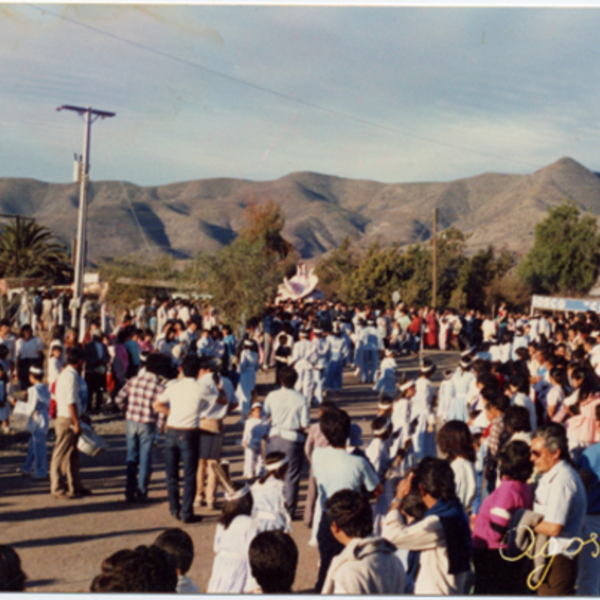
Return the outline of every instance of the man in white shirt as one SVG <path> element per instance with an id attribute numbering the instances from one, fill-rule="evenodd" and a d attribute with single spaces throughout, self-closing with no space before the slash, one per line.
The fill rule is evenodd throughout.
<path id="1" fill-rule="evenodd" d="M 534 512 L 541 514 L 545 517 L 534 529 L 534 533 L 549 536 L 549 542 L 545 555 L 549 557 L 549 567 L 542 583 L 537 591 L 537 595 L 573 595 L 577 576 L 577 553 L 581 550 L 580 543 L 574 538 L 581 538 L 585 519 L 587 502 L 585 488 L 578 473 L 568 464 L 569 454 L 566 432 L 562 424 L 550 423 L 537 428 L 531 444 L 531 457 L 536 473 L 541 474 L 535 493 Z"/>
<path id="2" fill-rule="evenodd" d="M 57 499 L 72 499 L 90 495 L 91 491 L 85 488 L 81 483 L 79 469 L 79 452 L 77 448 L 77 440 L 81 430 L 80 420 L 85 418 L 81 407 L 80 390 L 82 379 L 79 373 L 83 363 L 83 351 L 78 348 L 70 348 L 67 352 L 67 366 L 61 373 L 57 382 L 55 395 L 57 406 L 57 415 L 55 423 L 55 430 L 56 440 L 52 458 L 50 471 L 51 493 Z"/>
<path id="3" fill-rule="evenodd" d="M 196 475 L 198 466 L 200 434 L 199 426 L 200 415 L 210 404 L 212 396 L 217 397 L 223 392 L 216 385 L 210 391 L 198 385 L 197 379 L 200 368 L 200 360 L 197 355 L 191 354 L 184 357 L 181 366 L 183 378 L 170 383 L 153 404 L 154 410 L 167 415 L 165 438 L 165 463 L 170 513 L 177 519 L 187 523 L 199 522 L 202 518 L 193 514 L 193 504 L 196 493 Z M 183 495 L 180 500 L 179 475 L 180 460 L 183 464 Z"/>
<path id="4" fill-rule="evenodd" d="M 310 422 L 308 401 L 302 394 L 294 389 L 297 378 L 297 372 L 292 368 L 284 367 L 280 372 L 281 389 L 268 393 L 264 405 L 264 416 L 271 419 L 271 428 L 267 448 L 267 452 L 282 451 L 288 459 L 289 465 L 285 478 L 284 493 L 289 514 L 293 520 L 295 513 L 304 453 L 303 449 L 306 430 Z"/>

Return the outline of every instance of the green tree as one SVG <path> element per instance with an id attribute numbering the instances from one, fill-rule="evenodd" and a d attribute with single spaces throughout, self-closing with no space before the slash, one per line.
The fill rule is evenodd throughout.
<path id="1" fill-rule="evenodd" d="M 503 279 L 506 274 L 513 268 L 516 262 L 515 255 L 507 250 L 502 250 L 497 257 L 493 246 L 489 246 L 484 250 L 480 250 L 469 259 L 464 261 L 459 271 L 449 305 L 460 310 L 471 309 L 485 310 L 490 308 L 492 303 L 499 301 L 495 295 L 493 300 L 490 296 L 492 284 Z M 496 295 L 501 289 L 497 284 L 494 288 Z M 508 301 L 508 297 L 503 300 Z"/>
<path id="2" fill-rule="evenodd" d="M 566 202 L 553 209 L 549 209 L 549 216 L 535 227 L 533 248 L 525 257 L 519 269 L 520 275 L 525 282 L 530 285 L 534 293 L 585 294 L 595 283 L 599 275 L 600 241 L 596 219 L 590 216 L 582 216 L 573 202 Z"/>
<path id="3" fill-rule="evenodd" d="M 358 255 L 352 248 L 350 239 L 347 235 L 338 248 L 328 254 L 327 256 L 320 259 L 315 269 L 315 273 L 319 278 L 319 288 L 324 292 L 327 297 L 340 299 L 345 302 L 349 302 L 353 275 L 360 261 Z"/>
<path id="4" fill-rule="evenodd" d="M 70 282 L 72 278 L 73 269 L 67 249 L 54 235 L 47 227 L 40 225 L 33 220 L 20 220 L 18 228 L 16 220 L 12 220 L 0 230 L 0 277 L 12 277 L 17 272 L 19 277 L 40 278 L 53 283 L 60 284 Z M 17 232 L 18 234 L 18 258 L 17 255 Z"/>
<path id="5" fill-rule="evenodd" d="M 282 283 L 284 275 L 290 275 L 297 258 L 292 245 L 283 238 L 282 233 L 285 222 L 284 216 L 279 205 L 270 200 L 259 203 L 251 202 L 244 213 L 244 223 L 237 238 L 228 246 L 213 254 L 201 253 L 195 257 L 192 268 L 185 274 L 185 278 L 190 279 L 197 284 L 199 290 L 212 296 L 212 302 L 231 325 L 238 330 L 242 327 L 247 319 L 261 313 L 266 302 L 271 300 L 275 297 L 278 285 Z"/>
<path id="6" fill-rule="evenodd" d="M 382 250 L 376 243 L 370 246 L 365 257 L 360 262 L 354 271 L 350 281 L 349 300 L 353 303 L 362 304 L 389 305 L 394 291 L 401 288 L 402 284 L 411 277 L 413 270 L 403 253 L 399 251 L 398 244 Z"/>

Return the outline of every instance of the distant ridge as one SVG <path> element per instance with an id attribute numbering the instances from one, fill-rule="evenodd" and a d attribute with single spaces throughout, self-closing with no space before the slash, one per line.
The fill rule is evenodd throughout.
<path id="1" fill-rule="evenodd" d="M 349 179 L 309 172 L 292 173 L 276 180 L 261 182 L 223 178 L 198 180 L 144 188 L 127 182 L 95 181 L 90 184 L 88 235 L 89 259 L 95 262 L 102 258 L 141 252 L 146 256 L 167 253 L 179 258 L 190 257 L 199 250 L 216 250 L 233 241 L 242 224 L 243 209 L 252 201 L 267 197 L 280 202 L 286 217 L 285 235 L 305 259 L 315 258 L 336 248 L 347 235 L 364 247 L 373 242 L 386 246 L 396 242 L 403 244 L 426 241 L 431 235 L 432 208 L 438 207 L 440 229 L 454 226 L 471 235 L 468 247 L 473 250 L 492 244 L 499 248 L 505 247 L 522 254 L 532 246 L 534 225 L 546 216 L 548 207 L 554 207 L 566 199 L 574 201 L 581 210 L 600 216 L 600 176 L 571 158 L 565 157 L 529 175 L 489 173 L 445 183 L 410 183 L 386 184 L 373 181 Z M 31 216 L 50 228 L 67 244 L 71 244 L 76 232 L 78 197 L 78 184 L 51 184 L 31 179 L 0 178 L 0 212 Z"/>

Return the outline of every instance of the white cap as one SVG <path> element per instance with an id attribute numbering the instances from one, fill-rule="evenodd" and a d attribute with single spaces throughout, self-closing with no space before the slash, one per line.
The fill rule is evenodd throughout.
<path id="1" fill-rule="evenodd" d="M 373 431 L 373 435 L 381 435 L 385 433 L 388 429 L 390 427 L 391 423 L 390 419 L 388 418 L 385 423 L 382 427 Z"/>
<path id="2" fill-rule="evenodd" d="M 409 380 L 400 386 L 400 391 L 402 391 L 402 392 L 407 390 L 416 385 L 414 380 Z"/>
<path id="3" fill-rule="evenodd" d="M 232 501 L 237 500 L 243 497 L 248 494 L 250 491 L 249 485 L 245 484 L 244 487 L 236 491 L 229 493 L 225 492 L 224 496 L 226 501 Z"/>
<path id="4" fill-rule="evenodd" d="M 283 466 L 287 464 L 288 464 L 289 460 L 287 456 L 286 456 L 280 460 L 277 461 L 272 463 L 267 463 L 265 464 L 265 468 L 267 472 L 272 472 L 277 470 Z"/>

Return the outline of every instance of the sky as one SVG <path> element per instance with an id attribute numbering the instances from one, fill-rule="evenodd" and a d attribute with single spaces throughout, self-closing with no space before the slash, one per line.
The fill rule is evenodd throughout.
<path id="1" fill-rule="evenodd" d="M 91 131 L 91 180 L 125 180 L 140 185 L 158 185 L 203 178 L 231 177 L 270 181 L 301 170 L 385 182 L 448 181 L 489 172 L 529 174 L 567 155 L 594 171 L 600 171 L 600 45 L 600 8 L 526 8 L 302 6 L 0 4 L 0 177 L 26 177 L 52 182 L 72 181 L 73 154 L 82 152 L 83 119 L 75 113 L 55 110 L 64 103 L 116 112 L 116 117 L 95 122 Z"/>

